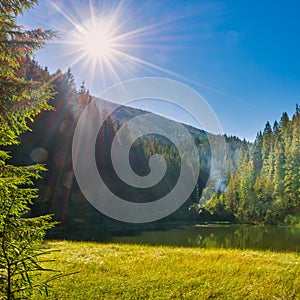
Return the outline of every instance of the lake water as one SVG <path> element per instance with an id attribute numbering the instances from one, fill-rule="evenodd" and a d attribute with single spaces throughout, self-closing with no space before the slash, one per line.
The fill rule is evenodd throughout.
<path id="1" fill-rule="evenodd" d="M 279 251 L 300 251 L 300 228 L 287 227 L 267 226 L 239 225 L 196 225 L 185 227 L 161 231 L 145 231 L 132 236 L 113 237 L 110 241 L 124 243 L 132 243 L 154 245 L 165 245 L 191 247 L 218 248 L 258 249 L 267 249 Z"/>

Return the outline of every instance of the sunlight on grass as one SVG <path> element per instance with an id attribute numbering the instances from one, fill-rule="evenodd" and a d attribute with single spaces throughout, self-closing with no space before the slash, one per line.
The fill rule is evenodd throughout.
<path id="1" fill-rule="evenodd" d="M 298 253 L 282 253 L 255 251 L 227 250 L 188 248 L 156 247 L 149 246 L 71 242 L 48 242 L 47 246 L 62 251 L 51 254 L 52 258 L 56 260 L 55 266 L 66 273 L 76 271 L 80 272 L 54 282 L 48 299 L 188 299 L 300 299 L 300 258 Z M 39 295 L 35 295 L 32 299 L 41 299 Z"/>

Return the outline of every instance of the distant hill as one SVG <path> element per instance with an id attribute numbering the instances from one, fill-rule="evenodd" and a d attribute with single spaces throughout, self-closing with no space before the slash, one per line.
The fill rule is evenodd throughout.
<path id="1" fill-rule="evenodd" d="M 166 175 L 155 187 L 147 189 L 134 188 L 121 181 L 115 173 L 112 166 L 110 155 L 110 147 L 116 133 L 125 122 L 137 116 L 150 113 L 143 110 L 125 106 L 121 106 L 112 115 L 107 116 L 106 111 L 116 106 L 116 104 L 100 99 L 93 98 L 83 86 L 78 92 L 75 87 L 71 72 L 64 74 L 59 71 L 53 75 L 49 75 L 48 70 L 42 70 L 34 63 L 28 70 L 27 76 L 47 80 L 53 77 L 53 84 L 56 94 L 51 103 L 56 110 L 40 114 L 32 125 L 32 132 L 24 134 L 21 138 L 21 145 L 11 149 L 15 153 L 14 163 L 21 164 L 44 163 L 49 171 L 43 174 L 43 178 L 38 181 L 37 185 L 40 190 L 40 197 L 35 202 L 32 209 L 34 215 L 50 213 L 54 214 L 54 218 L 61 223 L 56 229 L 62 238 L 91 239 L 99 239 L 109 232 L 122 232 L 129 230 L 160 227 L 164 224 L 175 224 L 205 221 L 209 220 L 209 214 L 200 216 L 192 207 L 199 204 L 199 200 L 202 194 L 207 194 L 207 200 L 214 186 L 209 186 L 204 190 L 210 171 L 211 156 L 208 136 L 213 137 L 215 144 L 221 137 L 212 135 L 194 127 L 176 122 L 155 114 L 151 114 L 155 120 L 157 126 L 176 134 L 178 125 L 183 125 L 193 137 L 193 141 L 187 141 L 184 136 L 181 142 L 186 148 L 185 155 L 189 155 L 190 143 L 195 143 L 199 152 L 200 172 L 195 189 L 182 207 L 168 217 L 152 224 L 130 225 L 110 219 L 99 212 L 85 199 L 79 188 L 74 175 L 72 161 L 72 143 L 74 131 L 81 113 L 92 100 L 98 101 L 101 107 L 100 111 L 95 110 L 96 117 L 107 118 L 98 134 L 95 153 L 98 169 L 103 171 L 101 175 L 109 188 L 121 197 L 128 201 L 139 202 L 146 202 L 155 200 L 168 193 L 177 182 L 180 171 L 180 157 L 174 144 L 160 135 L 149 135 L 137 140 L 132 146 L 130 153 L 130 162 L 134 171 L 141 176 L 149 173 L 148 159 L 154 154 L 160 153 L 164 156 L 168 164 Z M 227 142 L 227 154 L 220 153 L 220 160 L 229 160 L 227 174 L 236 168 L 236 160 L 240 147 L 246 143 L 235 137 L 225 137 Z"/>

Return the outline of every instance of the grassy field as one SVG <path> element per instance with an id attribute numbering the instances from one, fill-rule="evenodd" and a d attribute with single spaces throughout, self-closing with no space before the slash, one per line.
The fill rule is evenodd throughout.
<path id="1" fill-rule="evenodd" d="M 296 253 L 283 253 L 252 251 L 188 248 L 156 247 L 148 246 L 57 241 L 47 243 L 47 247 L 62 250 L 49 255 L 57 261 L 50 266 L 67 273 L 76 271 L 80 273 L 62 278 L 52 283 L 49 299 L 144 299 L 300 299 L 300 255 Z M 33 299 L 47 299 L 38 295 L 34 295 Z"/>

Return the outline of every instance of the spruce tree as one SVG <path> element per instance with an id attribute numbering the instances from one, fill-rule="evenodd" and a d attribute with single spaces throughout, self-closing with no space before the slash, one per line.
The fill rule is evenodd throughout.
<path id="1" fill-rule="evenodd" d="M 27 30 L 16 24 L 16 17 L 36 4 L 36 0 L 0 0 L 0 120 L 0 299 L 28 299 L 35 287 L 41 290 L 48 287 L 47 281 L 39 285 L 35 279 L 37 273 L 44 270 L 40 265 L 41 261 L 40 256 L 46 253 L 41 247 L 46 231 L 54 225 L 48 215 L 29 219 L 28 214 L 33 199 L 37 197 L 38 190 L 33 187 L 35 179 L 39 178 L 41 172 L 46 169 L 41 165 L 16 166 L 9 163 L 11 156 L 6 146 L 19 144 L 18 137 L 24 132 L 30 130 L 29 123 L 43 110 L 49 110 L 48 100 L 53 96 L 50 85 L 44 82 L 37 82 L 26 79 L 22 66 L 29 59 L 34 51 L 44 46 L 45 41 L 49 39 L 55 34 L 51 31 L 33 30 Z"/>
<path id="2" fill-rule="evenodd" d="M 299 109 L 297 104 L 296 111 L 291 121 L 290 126 L 290 132 L 291 132 L 286 148 L 285 178 L 284 179 L 285 191 L 285 195 L 287 199 L 289 206 L 293 208 L 295 211 L 299 212 L 300 208 L 300 195 L 299 197 L 300 189 L 300 159 L 299 161 L 300 153 L 300 140 L 299 136 L 300 128 L 300 114 Z"/>

